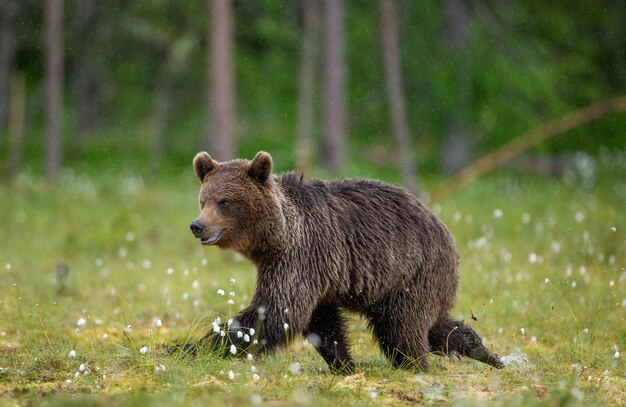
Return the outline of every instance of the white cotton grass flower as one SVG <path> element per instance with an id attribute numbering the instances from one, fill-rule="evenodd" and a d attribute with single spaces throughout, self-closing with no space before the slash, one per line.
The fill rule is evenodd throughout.
<path id="1" fill-rule="evenodd" d="M 140 348 L 139 351 L 141 354 L 145 354 L 148 353 L 149 349 L 147 346 L 144 346 Z"/>
<path id="2" fill-rule="evenodd" d="M 78 320 L 76 325 L 79 327 L 82 327 L 86 326 L 87 322 L 85 318 L 81 318 L 79 319 Z"/>
<path id="3" fill-rule="evenodd" d="M 166 371 L 166 367 L 162 364 L 158 364 L 160 365 L 155 366 L 155 371 L 158 372 L 162 372 Z"/>
<path id="4" fill-rule="evenodd" d="M 522 328 L 520 330 L 522 336 L 525 336 L 526 331 L 524 330 L 526 329 Z"/>
<path id="5" fill-rule="evenodd" d="M 155 324 L 157 328 L 158 327 L 162 327 L 162 321 L 161 319 L 157 319 Z"/>
<path id="6" fill-rule="evenodd" d="M 254 358 L 252 354 L 250 353 L 248 353 L 246 357 L 247 360 L 249 361 L 253 361 Z"/>
<path id="7" fill-rule="evenodd" d="M 230 299 L 228 301 L 227 299 L 227 304 L 232 305 L 234 305 L 234 300 Z"/>
<path id="8" fill-rule="evenodd" d="M 284 323 L 283 327 L 285 332 L 289 331 L 289 327 L 290 328 L 288 323 Z"/>
<path id="9" fill-rule="evenodd" d="M 611 232 L 616 232 L 616 230 L 617 230 L 615 226 L 611 227 Z"/>
<path id="10" fill-rule="evenodd" d="M 218 333 L 222 332 L 221 331 L 221 328 L 219 324 L 218 323 L 214 321 L 212 324 L 213 332 Z"/>
<path id="11" fill-rule="evenodd" d="M 250 342 L 250 336 L 247 334 L 246 333 L 243 337 L 243 340 L 246 342 Z"/>
<path id="12" fill-rule="evenodd" d="M 75 350 L 73 348 L 69 353 L 68 357 L 69 356 L 71 358 L 76 358 L 77 356 L 77 354 Z"/>
<path id="13" fill-rule="evenodd" d="M 221 296 L 224 296 L 225 295 L 225 291 L 224 290 L 220 288 L 220 289 L 217 290 L 217 294 Z"/>
<path id="14" fill-rule="evenodd" d="M 289 369 L 292 374 L 299 374 L 301 371 L 301 366 L 299 362 L 294 362 L 289 365 Z"/>
<path id="15" fill-rule="evenodd" d="M 228 373 L 228 376 L 230 380 L 234 380 L 235 379 L 235 375 L 233 371 L 231 369 Z"/>
<path id="16" fill-rule="evenodd" d="M 109 335 L 106 333 L 105 332 L 102 336 L 103 340 L 105 340 L 109 339 Z"/>
<path id="17" fill-rule="evenodd" d="M 68 379 L 65 381 L 66 386 L 67 385 L 71 385 L 73 382 L 72 380 Z"/>
<path id="18" fill-rule="evenodd" d="M 243 338 L 243 332 L 241 331 L 237 331 L 236 335 L 238 339 L 239 337 L 240 339 Z"/>
<path id="19" fill-rule="evenodd" d="M 231 285 L 235 284 L 236 281 L 234 277 L 233 279 L 232 276 L 229 281 L 230 282 L 230 286 Z"/>
<path id="20" fill-rule="evenodd" d="M 618 351 L 616 351 L 613 356 L 615 359 L 619 359 L 620 357 L 620 352 Z"/>
<path id="21" fill-rule="evenodd" d="M 252 376 L 253 380 L 259 380 L 260 376 L 258 374 L 254 373 Z"/>
<path id="22" fill-rule="evenodd" d="M 254 328 L 250 328 L 249 330 L 249 334 L 250 336 L 254 336 L 255 332 L 255 329 Z"/>
<path id="23" fill-rule="evenodd" d="M 226 333 L 223 329 L 220 333 L 220 336 L 223 337 L 227 334 Z"/>
<path id="24" fill-rule="evenodd" d="M 86 369 L 86 368 L 85 364 L 80 364 L 79 369 L 80 372 L 84 372 Z"/>
<path id="25" fill-rule="evenodd" d="M 237 348 L 234 344 L 230 346 L 230 353 L 234 355 L 237 353 Z"/>

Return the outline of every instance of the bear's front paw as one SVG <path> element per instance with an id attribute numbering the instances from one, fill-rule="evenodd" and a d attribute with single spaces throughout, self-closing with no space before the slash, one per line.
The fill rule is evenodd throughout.
<path id="1" fill-rule="evenodd" d="M 184 356 L 196 356 L 198 352 L 198 343 L 187 343 L 183 344 L 179 344 L 171 346 L 166 349 L 166 354 L 171 355 L 176 354 L 180 354 Z"/>

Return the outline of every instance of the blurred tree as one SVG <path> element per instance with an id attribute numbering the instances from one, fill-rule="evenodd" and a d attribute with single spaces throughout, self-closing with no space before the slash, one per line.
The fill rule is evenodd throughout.
<path id="1" fill-rule="evenodd" d="M 322 110 L 323 130 L 321 143 L 322 165 L 327 169 L 334 171 L 340 171 L 344 168 L 346 161 L 346 112 L 345 73 L 346 69 L 344 43 L 344 9 L 343 0 L 324 0 L 323 11 L 324 52 L 322 85 L 323 89 L 323 105 Z"/>
<path id="2" fill-rule="evenodd" d="M 45 160 L 45 174 L 50 179 L 57 178 L 61 166 L 62 156 L 62 133 L 61 124 L 63 109 L 63 37 L 62 33 L 63 25 L 63 0 L 47 0 L 45 4 L 46 48 L 46 66 L 45 70 L 46 94 L 46 137 Z"/>
<path id="3" fill-rule="evenodd" d="M 315 85 L 316 69 L 318 62 L 319 32 L 319 5 L 318 0 L 302 0 L 302 27 L 298 84 L 298 113 L 296 155 L 298 169 L 304 174 L 308 173 L 311 162 L 313 137 L 315 118 L 315 111 L 316 89 Z"/>
<path id="4" fill-rule="evenodd" d="M 399 168 L 405 188 L 417 193 L 418 187 L 409 129 L 406 116 L 405 101 L 400 64 L 398 33 L 398 26 L 396 0 L 380 0 L 380 16 L 381 40 L 388 101 L 390 112 L 390 126 L 395 145 Z"/>
<path id="5" fill-rule="evenodd" d="M 76 5 L 72 26 L 74 49 L 74 70 L 71 83 L 73 98 L 74 124 L 74 131 L 70 133 L 72 137 L 68 144 L 74 149 L 80 148 L 83 140 L 95 131 L 97 123 L 101 90 L 101 75 L 98 75 L 100 59 L 99 55 L 101 51 L 98 46 L 98 37 L 104 3 L 98 0 L 81 0 Z"/>
<path id="6" fill-rule="evenodd" d="M 10 112 L 8 138 L 8 151 L 5 166 L 7 174 L 14 174 L 20 169 L 22 162 L 22 157 L 25 139 L 25 101 L 26 97 L 25 84 L 25 79 L 22 73 L 15 73 L 12 78 L 11 85 Z"/>
<path id="7" fill-rule="evenodd" d="M 234 75 L 232 63 L 233 55 L 233 19 L 232 0 L 208 0 L 210 29 L 208 41 L 210 45 L 208 77 L 209 87 L 209 118 L 210 122 L 208 140 L 210 154 L 218 160 L 228 160 L 234 158 L 235 125 L 234 120 Z"/>
<path id="8" fill-rule="evenodd" d="M 440 165 L 441 169 L 445 172 L 455 171 L 467 165 L 471 159 L 471 140 L 472 134 L 465 124 L 466 114 L 468 108 L 470 87 L 469 76 L 469 68 L 464 57 L 468 49 L 470 38 L 470 19 L 467 4 L 462 0 L 444 0 L 444 21 L 442 34 L 444 47 L 447 52 L 452 71 L 453 90 L 454 94 L 450 97 L 451 103 L 447 111 Z"/>
<path id="9" fill-rule="evenodd" d="M 9 105 L 11 76 L 15 50 L 15 22 L 18 9 L 18 0 L 0 0 L 0 151 L 3 144 L 3 137 L 6 128 L 9 115 Z"/>

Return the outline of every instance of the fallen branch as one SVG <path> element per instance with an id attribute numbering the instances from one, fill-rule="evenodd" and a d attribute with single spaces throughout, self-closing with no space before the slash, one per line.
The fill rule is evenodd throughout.
<path id="1" fill-rule="evenodd" d="M 440 202 L 480 177 L 492 171 L 511 159 L 538 144 L 578 126 L 600 118 L 608 114 L 626 111 L 626 96 L 622 96 L 595 103 L 540 126 L 506 144 L 498 149 L 482 157 L 460 171 L 450 179 L 446 181 L 431 194 L 433 202 Z"/>

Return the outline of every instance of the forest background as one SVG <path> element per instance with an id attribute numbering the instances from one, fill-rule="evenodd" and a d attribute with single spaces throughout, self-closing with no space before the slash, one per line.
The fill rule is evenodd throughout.
<path id="1" fill-rule="evenodd" d="M 191 157 L 198 149 L 207 149 L 217 158 L 250 157 L 261 148 L 272 153 L 279 170 L 295 169 L 327 175 L 373 175 L 400 182 L 416 190 L 421 176 L 445 176 L 535 127 L 591 103 L 625 93 L 626 82 L 626 3 L 601 0 L 571 3 L 531 1 L 509 3 L 486 0 L 407 1 L 229 1 L 217 2 L 54 0 L 48 2 L 7 0 L 0 1 L 0 158 L 5 176 L 26 170 L 56 178 L 62 166 L 163 175 L 188 169 Z M 566 133 L 534 149 L 528 157 L 511 165 L 517 170 L 560 174 L 571 164 L 596 155 L 602 149 L 624 149 L 625 116 L 613 115 Z"/>

